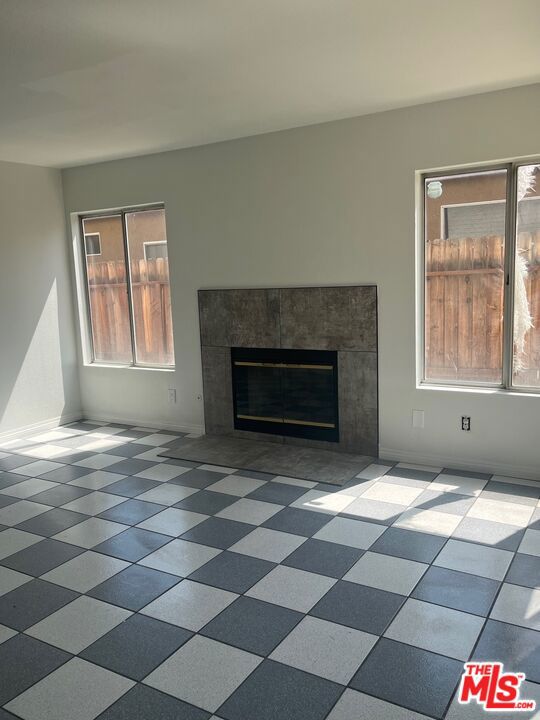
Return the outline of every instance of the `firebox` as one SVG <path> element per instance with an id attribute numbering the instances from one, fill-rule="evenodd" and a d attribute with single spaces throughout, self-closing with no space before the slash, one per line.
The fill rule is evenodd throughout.
<path id="1" fill-rule="evenodd" d="M 335 442 L 339 442 L 337 352 L 330 351 L 282 349 L 240 348 L 232 347 L 231 352 L 234 411 L 234 425 L 236 429 Z"/>

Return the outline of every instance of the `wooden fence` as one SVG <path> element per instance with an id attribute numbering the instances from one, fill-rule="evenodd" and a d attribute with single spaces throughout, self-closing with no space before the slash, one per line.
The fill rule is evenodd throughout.
<path id="1" fill-rule="evenodd" d="M 174 364 L 174 356 L 168 262 L 165 258 L 131 261 L 131 282 L 136 342 L 137 362 L 164 365 Z M 93 331 L 94 353 L 96 360 L 111 362 L 131 362 L 132 358 L 126 274 L 126 267 L 123 261 L 89 262 L 87 270 Z"/>
<path id="2" fill-rule="evenodd" d="M 426 245 L 426 374 L 427 378 L 500 382 L 503 317 L 504 272 L 503 237 L 485 237 L 428 241 Z M 540 385 L 537 368 L 540 368 L 540 234 L 521 233 L 518 239 L 520 250 L 526 258 L 529 270 L 526 283 L 534 327 L 527 335 L 525 363 L 532 369 L 520 374 L 520 383 Z"/>

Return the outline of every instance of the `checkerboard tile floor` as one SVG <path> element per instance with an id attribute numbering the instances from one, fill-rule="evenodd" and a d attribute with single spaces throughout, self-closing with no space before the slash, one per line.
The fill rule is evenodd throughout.
<path id="1" fill-rule="evenodd" d="M 182 434 L 92 422 L 78 422 L 35 436 L 0 445 L 0 719 L 47 720 L 262 720 L 463 719 L 480 717 L 475 708 L 459 706 L 454 697 L 464 661 L 471 659 L 502 660 L 510 669 L 527 673 L 525 696 L 540 700 L 540 482 L 377 461 L 342 488 L 159 457 L 163 447 L 179 442 Z"/>

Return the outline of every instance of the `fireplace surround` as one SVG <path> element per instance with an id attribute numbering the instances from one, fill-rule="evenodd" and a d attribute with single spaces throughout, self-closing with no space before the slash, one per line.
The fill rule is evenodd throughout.
<path id="1" fill-rule="evenodd" d="M 206 434 L 249 438 L 378 456 L 377 288 L 370 285 L 282 288 L 236 289 L 204 289 L 199 291 L 199 308 L 205 420 Z M 299 371 L 318 373 L 319 391 L 318 403 L 327 413 L 331 386 L 334 398 L 334 416 L 309 419 L 309 412 L 317 409 L 317 398 L 307 392 L 317 375 L 300 378 Z M 283 365 L 332 365 L 332 370 L 324 369 L 287 368 Z M 251 400 L 242 394 L 237 382 L 251 384 Z M 272 369 L 254 365 L 234 365 L 234 360 L 280 366 Z M 263 371 L 273 370 L 262 384 L 252 380 Z M 296 389 L 287 382 L 293 380 L 296 372 Z M 243 379 L 234 375 L 239 369 L 244 374 Z M 306 421 L 321 425 L 306 425 Z"/>

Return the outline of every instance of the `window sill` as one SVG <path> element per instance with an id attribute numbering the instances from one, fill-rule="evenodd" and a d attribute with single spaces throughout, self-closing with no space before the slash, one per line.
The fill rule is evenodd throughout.
<path id="1" fill-rule="evenodd" d="M 175 366 L 169 367 L 134 365 L 127 365 L 110 363 L 90 362 L 92 363 L 85 362 L 83 367 L 88 368 L 113 369 L 117 370 L 140 371 L 147 371 L 171 373 L 175 372 Z"/>
<path id="2" fill-rule="evenodd" d="M 416 387 L 417 390 L 442 391 L 446 392 L 475 394 L 520 397 L 529 397 L 540 398 L 540 389 L 537 391 L 527 388 L 522 390 L 518 390 L 514 388 L 472 386 L 462 385 L 451 385 L 421 382 L 417 382 Z"/>

